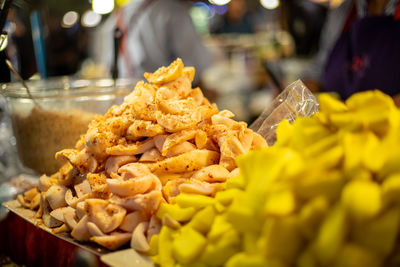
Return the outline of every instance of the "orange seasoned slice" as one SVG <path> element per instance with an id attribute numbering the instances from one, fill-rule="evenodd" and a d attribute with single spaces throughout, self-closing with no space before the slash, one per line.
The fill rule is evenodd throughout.
<path id="1" fill-rule="evenodd" d="M 162 67 L 153 73 L 144 73 L 144 77 L 148 80 L 148 82 L 159 85 L 162 84 L 170 82 L 176 79 L 180 76 L 182 75 L 182 73 L 184 66 L 182 60 L 178 58 L 173 62 L 166 68 L 167 67 Z"/>

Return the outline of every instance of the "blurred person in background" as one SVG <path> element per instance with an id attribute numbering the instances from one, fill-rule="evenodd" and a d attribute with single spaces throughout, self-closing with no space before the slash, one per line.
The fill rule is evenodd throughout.
<path id="1" fill-rule="evenodd" d="M 100 28 L 92 39 L 92 49 L 94 61 L 102 64 L 108 67 L 111 73 L 114 66 L 114 48 L 113 33 L 117 27 L 122 33 L 118 49 L 118 63 L 119 77 L 134 78 L 142 78 L 144 72 L 153 72 L 161 66 L 167 66 L 179 56 L 183 61 L 186 66 L 194 66 L 196 69 L 195 84 L 199 82 L 201 74 L 211 63 L 210 55 L 204 45 L 201 38 L 197 33 L 187 9 L 181 1 L 175 0 L 136 0 L 116 10 Z"/>
<path id="2" fill-rule="evenodd" d="M 400 4 L 400 0 L 345 0 L 339 7 L 330 11 L 320 41 L 320 50 L 315 58 L 311 67 L 303 75 L 306 85 L 315 92 L 320 90 L 335 92 L 344 100 L 356 92 L 374 89 L 378 89 L 394 97 L 396 104 L 400 105 Z"/>
<path id="3" fill-rule="evenodd" d="M 250 15 L 248 12 L 246 2 L 245 0 L 233 0 L 228 3 L 228 7 L 227 12 L 216 21 L 214 25 L 211 29 L 211 32 L 215 34 L 230 33 L 240 33 L 244 34 L 249 33 L 254 33 L 254 24 Z"/>

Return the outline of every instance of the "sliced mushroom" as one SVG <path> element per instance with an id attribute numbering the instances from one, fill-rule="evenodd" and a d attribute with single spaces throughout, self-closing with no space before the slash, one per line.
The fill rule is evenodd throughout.
<path id="1" fill-rule="evenodd" d="M 129 156 L 110 156 L 106 161 L 105 165 L 105 169 L 107 174 L 113 173 L 117 173 L 118 169 L 122 166 L 128 163 L 136 162 L 137 160 L 137 158 L 136 157 L 132 155 L 127 155 Z"/>
<path id="2" fill-rule="evenodd" d="M 148 222 L 142 222 L 136 227 L 132 234 L 131 243 L 131 247 L 137 251 L 142 252 L 147 252 L 150 248 L 146 237 L 145 234 L 147 230 L 148 226 Z"/>
<path id="3" fill-rule="evenodd" d="M 63 207 L 54 210 L 50 212 L 50 215 L 54 218 L 60 221 L 65 222 L 64 219 L 64 213 L 66 212 L 70 212 L 75 213 L 75 209 L 74 209 L 71 207 Z"/>
<path id="4" fill-rule="evenodd" d="M 99 229 L 97 225 L 91 222 L 88 222 L 87 224 L 88 230 L 92 237 L 93 236 L 105 236 L 105 234 Z"/>
<path id="5" fill-rule="evenodd" d="M 64 218 L 64 221 L 67 226 L 71 229 L 75 229 L 76 225 L 77 227 L 78 222 L 77 218 L 74 213 L 67 212 L 63 214 Z"/>
<path id="6" fill-rule="evenodd" d="M 67 206 L 67 204 L 65 200 L 65 196 L 67 189 L 65 186 L 61 185 L 52 185 L 45 194 L 45 196 L 50 206 L 53 210 L 58 208 Z"/>
<path id="7" fill-rule="evenodd" d="M 162 198 L 162 193 L 159 191 L 154 190 L 150 192 L 145 194 L 139 194 L 132 197 L 123 198 L 117 197 L 119 196 L 114 195 L 110 198 L 110 202 L 120 205 L 128 210 L 135 211 L 148 211 L 148 212 L 157 210 L 161 202 Z"/>
<path id="8" fill-rule="evenodd" d="M 195 137 L 195 141 L 196 147 L 199 149 L 204 149 L 207 143 L 208 137 L 207 138 L 207 133 L 202 130 L 198 130 L 196 133 Z"/>
<path id="9" fill-rule="evenodd" d="M 173 219 L 167 214 L 162 218 L 162 225 L 164 225 L 176 230 L 177 228 L 178 230 L 181 226 L 179 222 Z"/>
<path id="10" fill-rule="evenodd" d="M 90 239 L 90 234 L 88 229 L 87 224 L 89 221 L 88 216 L 84 216 L 77 224 L 73 229 L 71 233 L 71 236 L 75 239 L 79 241 L 89 241 Z"/>
<path id="11" fill-rule="evenodd" d="M 154 140 L 155 146 L 159 151 L 161 154 L 163 146 L 165 141 L 167 137 L 167 135 L 158 135 L 153 138 Z"/>
<path id="12" fill-rule="evenodd" d="M 126 134 L 126 138 L 129 139 L 137 140 L 138 138 L 145 137 L 151 137 L 166 133 L 165 132 L 164 129 L 158 124 L 156 124 L 150 121 L 140 120 L 135 120 L 132 124 L 127 130 Z"/>
<path id="13" fill-rule="evenodd" d="M 77 203 L 76 207 L 75 214 L 78 219 L 81 219 L 85 214 L 86 216 L 86 205 L 85 201 L 84 201 Z"/>
<path id="14" fill-rule="evenodd" d="M 198 170 L 206 166 L 218 163 L 220 156 L 218 152 L 207 150 L 195 150 L 184 153 L 178 156 L 172 157 L 159 162 L 153 163 L 148 164 L 148 166 L 153 172 L 162 173 L 168 172 L 171 173 L 181 173 Z"/>
<path id="15" fill-rule="evenodd" d="M 69 189 L 68 189 L 65 194 L 65 200 L 68 205 L 74 208 L 76 208 L 77 204 L 89 198 L 91 196 L 90 192 L 89 194 L 86 194 L 79 198 L 73 196 L 72 191 Z"/>
<path id="16" fill-rule="evenodd" d="M 149 150 L 145 152 L 144 152 L 139 160 L 139 162 L 154 162 L 159 161 L 165 159 L 165 157 L 163 157 L 157 148 L 153 148 Z"/>
<path id="17" fill-rule="evenodd" d="M 225 182 L 229 176 L 230 172 L 227 169 L 220 165 L 212 165 L 205 167 L 195 173 L 194 174 L 191 178 L 191 179 L 195 179 L 200 181 L 211 182 Z"/>
<path id="18" fill-rule="evenodd" d="M 108 179 L 106 180 L 108 185 L 108 187 L 111 193 L 124 197 L 131 196 L 138 194 L 142 194 L 148 191 L 151 186 L 153 185 L 154 181 L 154 175 L 145 175 L 147 176 L 138 177 L 134 178 L 124 181 L 120 179 Z"/>
<path id="19" fill-rule="evenodd" d="M 86 180 L 84 180 L 84 181 L 74 186 L 75 191 L 78 198 L 78 199 L 85 195 L 86 194 L 90 194 L 92 191 L 89 182 Z"/>
<path id="20" fill-rule="evenodd" d="M 44 193 L 41 195 L 42 199 L 41 200 L 43 208 L 42 207 L 43 211 L 42 218 L 43 222 L 47 227 L 52 228 L 61 226 L 63 223 L 63 222 L 56 219 L 50 215 L 50 206 L 48 201 L 46 197 L 46 193 Z"/>
<path id="21" fill-rule="evenodd" d="M 223 190 L 224 189 L 223 185 L 222 185 L 218 183 L 209 183 L 196 180 L 193 180 L 189 183 L 184 183 L 179 186 L 179 189 L 180 193 L 198 194 L 205 195 L 214 195 L 219 191 Z"/>
<path id="22" fill-rule="evenodd" d="M 108 201 L 100 199 L 89 199 L 85 201 L 89 220 L 97 225 L 103 233 L 109 233 L 119 227 L 123 220 L 126 214 L 126 210 L 119 206 L 108 202 Z"/>
<path id="23" fill-rule="evenodd" d="M 51 178 L 52 177 L 45 176 L 47 175 L 43 175 L 39 178 L 38 185 L 38 189 L 42 192 L 46 192 L 50 187 L 56 183 L 56 180 Z"/>
<path id="24" fill-rule="evenodd" d="M 62 224 L 60 227 L 53 229 L 52 230 L 53 233 L 56 234 L 65 232 L 69 232 L 71 230 L 66 224 Z"/>
<path id="25" fill-rule="evenodd" d="M 37 191 L 37 187 L 34 187 L 24 193 L 24 198 L 27 202 L 31 202 L 35 196 L 39 194 L 38 189 Z"/>
<path id="26" fill-rule="evenodd" d="M 120 229 L 127 232 L 133 232 L 133 231 L 137 226 L 139 223 L 143 222 L 148 221 L 149 217 L 146 212 L 140 211 L 136 211 L 126 215 L 122 223 L 119 227 L 119 229 Z"/>
<path id="27" fill-rule="evenodd" d="M 181 143 L 171 147 L 166 154 L 166 157 L 173 157 L 187 152 L 192 151 L 196 149 L 196 146 L 193 144 L 187 141 Z"/>
<path id="28" fill-rule="evenodd" d="M 141 154 L 150 149 L 154 147 L 154 141 L 151 137 L 151 139 L 147 139 L 144 141 L 137 141 L 136 143 L 130 144 L 124 144 L 126 145 L 121 144 L 107 148 L 106 151 L 107 155 L 122 156 L 136 155 Z"/>
<path id="29" fill-rule="evenodd" d="M 159 218 L 155 215 L 153 215 L 150 220 L 149 225 L 147 231 L 147 240 L 150 241 L 151 237 L 156 234 L 159 234 L 161 229 L 161 222 Z"/>
<path id="30" fill-rule="evenodd" d="M 149 168 L 146 164 L 140 163 L 130 163 L 125 165 L 124 165 L 118 169 L 118 173 L 125 173 L 130 174 L 130 177 L 137 177 L 144 176 L 150 174 L 151 174 L 151 172 Z"/>
<path id="31" fill-rule="evenodd" d="M 109 235 L 91 237 L 90 240 L 110 250 L 114 250 L 117 249 L 127 243 L 131 238 L 132 234 L 130 233 L 124 233 L 114 232 Z"/>
<path id="32" fill-rule="evenodd" d="M 24 207 L 26 208 L 30 208 L 30 203 L 26 202 L 22 194 L 19 194 L 17 197 L 18 202 Z"/>
<path id="33" fill-rule="evenodd" d="M 38 208 L 40 204 L 40 200 L 41 196 L 39 192 L 32 200 L 30 204 L 30 209 L 34 210 Z"/>
<path id="34" fill-rule="evenodd" d="M 166 156 L 169 150 L 173 147 L 179 144 L 189 140 L 194 139 L 196 134 L 198 130 L 192 129 L 187 129 L 172 134 L 167 136 L 164 143 L 163 144 L 161 152 L 163 156 Z"/>

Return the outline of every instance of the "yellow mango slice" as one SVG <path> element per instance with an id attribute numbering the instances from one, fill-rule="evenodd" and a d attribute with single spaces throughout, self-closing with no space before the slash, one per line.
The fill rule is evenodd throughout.
<path id="1" fill-rule="evenodd" d="M 239 251 L 240 247 L 240 239 L 238 234 L 235 230 L 231 229 L 226 232 L 217 240 L 213 241 L 209 241 L 200 260 L 200 261 L 205 263 L 209 266 L 221 266 L 232 256 Z"/>
<path id="2" fill-rule="evenodd" d="M 377 255 L 373 252 L 358 245 L 349 243 L 351 244 L 345 244 L 338 254 L 335 258 L 334 264 L 331 266 L 344 267 L 357 267 L 364 266 L 373 267 L 377 267 L 381 266 L 381 261 Z"/>
<path id="3" fill-rule="evenodd" d="M 386 204 L 395 203 L 400 203 L 400 173 L 398 173 L 390 176 L 386 179 L 385 180 L 382 185 L 382 192 L 384 201 Z"/>
<path id="4" fill-rule="evenodd" d="M 325 197 L 320 196 L 311 200 L 304 205 L 300 211 L 299 218 L 299 223 L 300 231 L 302 232 L 303 236 L 310 240 L 315 237 L 316 233 L 316 229 L 318 229 L 326 214 L 328 212 L 329 204 Z"/>
<path id="5" fill-rule="evenodd" d="M 263 258 L 258 255 L 250 255 L 243 253 L 238 253 L 229 259 L 225 266 L 228 267 L 266 267 L 264 266 L 273 267 L 286 267 L 286 265 L 281 262 L 282 261 L 276 260 L 268 260 Z"/>
<path id="6" fill-rule="evenodd" d="M 370 221 L 369 221 L 354 228 L 351 235 L 353 240 L 357 243 L 365 247 L 370 249 L 378 254 L 382 256 L 386 256 L 393 250 L 398 232 L 399 232 L 400 212 L 399 208 L 396 207 L 391 209 Z"/>
<path id="7" fill-rule="evenodd" d="M 287 190 L 284 191 L 272 193 L 266 200 L 263 212 L 266 215 L 276 215 L 281 216 L 288 215 L 294 211 L 296 204 L 295 196 L 294 195 L 291 191 Z"/>
<path id="8" fill-rule="evenodd" d="M 358 180 L 350 182 L 344 187 L 341 198 L 341 202 L 351 218 L 356 222 L 360 223 L 370 219 L 377 215 L 381 211 L 382 205 L 382 201 L 381 190 L 379 185 L 371 181 L 365 181 Z"/>
<path id="9" fill-rule="evenodd" d="M 262 230 L 261 236 L 257 242 L 258 252 L 262 254 L 266 258 L 279 259 L 291 265 L 294 262 L 301 247 L 301 235 L 299 231 L 298 219 L 294 216 L 285 216 L 283 217 L 270 217 L 266 220 Z"/>
<path id="10" fill-rule="evenodd" d="M 182 222 L 190 220 L 192 218 L 196 211 L 196 209 L 192 207 L 184 208 L 179 207 L 178 205 L 174 205 L 165 203 L 161 203 L 161 204 L 156 214 L 158 218 L 162 219 L 167 215 L 168 215 L 173 219 L 179 222 Z"/>
<path id="11" fill-rule="evenodd" d="M 243 191 L 236 188 L 232 188 L 227 190 L 218 192 L 215 197 L 216 200 L 220 203 L 225 206 L 227 206 L 232 203 L 233 199 L 237 196 L 244 193 L 243 192 Z"/>
<path id="12" fill-rule="evenodd" d="M 212 206 L 209 206 L 201 210 L 193 216 L 192 220 L 190 221 L 188 225 L 197 231 L 204 234 L 207 234 L 211 227 L 213 223 L 214 219 L 216 215 L 216 212 Z"/>
<path id="13" fill-rule="evenodd" d="M 173 240 L 173 235 L 174 231 L 170 228 L 165 226 L 163 227 L 162 227 L 159 235 L 158 250 L 158 258 L 157 260 L 162 267 L 173 267 L 175 263 L 173 256 L 171 243 Z"/>
<path id="14" fill-rule="evenodd" d="M 215 199 L 211 197 L 206 196 L 197 194 L 189 194 L 181 193 L 175 198 L 176 202 L 180 207 L 185 208 L 192 207 L 196 209 L 204 208 L 204 207 L 215 204 Z"/>
<path id="15" fill-rule="evenodd" d="M 313 243 L 312 244 L 312 252 L 316 258 L 319 263 L 319 265 L 326 266 L 333 262 L 336 254 L 342 246 L 345 240 L 348 230 L 345 211 L 339 204 L 331 210 L 323 222 Z"/>
<path id="16" fill-rule="evenodd" d="M 207 242 L 205 237 L 201 234 L 195 230 L 190 227 L 183 227 L 177 235 L 173 241 L 172 246 L 172 251 L 173 255 L 177 261 L 181 264 L 188 264 L 195 260 L 202 252 Z"/>

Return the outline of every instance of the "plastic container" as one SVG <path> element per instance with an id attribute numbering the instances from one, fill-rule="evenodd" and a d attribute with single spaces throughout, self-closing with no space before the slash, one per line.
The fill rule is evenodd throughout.
<path id="1" fill-rule="evenodd" d="M 8 112 L 11 117 L 13 131 L 16 138 L 19 158 L 23 165 L 39 174 L 54 174 L 62 164 L 54 160 L 55 153 L 65 148 L 73 148 L 80 135 L 86 132 L 88 124 L 96 114 L 104 114 L 112 105 L 121 104 L 125 95 L 133 90 L 136 80 L 126 79 L 118 79 L 114 87 L 114 81 L 110 79 L 85 80 L 64 77 L 45 80 L 28 81 L 27 84 L 35 101 L 30 98 L 25 88 L 19 83 L 10 83 L 1 85 L 1 92 L 7 100 Z"/>

